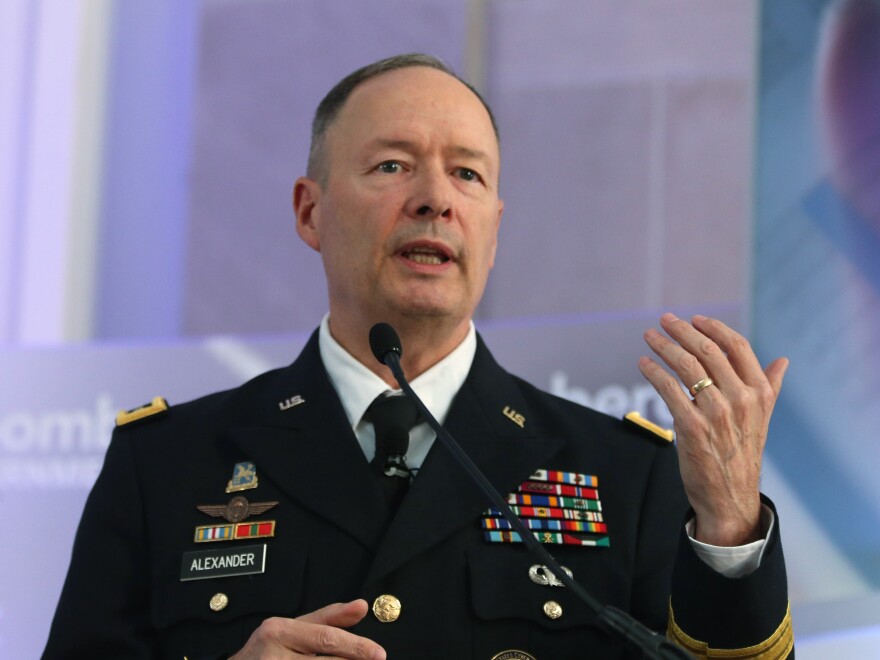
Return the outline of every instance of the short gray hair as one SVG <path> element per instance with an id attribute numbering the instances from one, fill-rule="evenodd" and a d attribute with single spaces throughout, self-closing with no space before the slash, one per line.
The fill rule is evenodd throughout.
<path id="1" fill-rule="evenodd" d="M 447 74 L 458 80 L 474 93 L 488 113 L 496 138 L 500 138 L 498 127 L 493 113 L 487 102 L 473 86 L 461 78 L 442 60 L 434 56 L 421 53 L 408 53 L 394 56 L 377 61 L 360 68 L 348 75 L 337 83 L 323 99 L 318 106 L 312 123 L 311 142 L 308 160 L 307 173 L 311 178 L 322 180 L 326 177 L 324 148 L 325 134 L 354 90 L 363 83 L 382 74 L 395 70 L 414 67 L 425 67 L 435 69 Z"/>

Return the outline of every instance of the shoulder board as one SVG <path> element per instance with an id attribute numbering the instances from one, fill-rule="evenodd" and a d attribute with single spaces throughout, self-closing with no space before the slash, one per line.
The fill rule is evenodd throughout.
<path id="1" fill-rule="evenodd" d="M 663 445 L 668 445 L 672 443 L 674 439 L 674 435 L 673 431 L 659 426 L 641 416 L 640 412 L 634 411 L 624 416 L 624 423 L 631 428 L 638 430 L 642 435 Z"/>
<path id="2" fill-rule="evenodd" d="M 116 426 L 119 427 L 136 423 L 152 417 L 157 418 L 163 416 L 167 413 L 169 407 L 167 401 L 162 397 L 157 396 L 149 403 L 134 409 L 127 411 L 123 410 L 118 413 L 116 417 Z"/>

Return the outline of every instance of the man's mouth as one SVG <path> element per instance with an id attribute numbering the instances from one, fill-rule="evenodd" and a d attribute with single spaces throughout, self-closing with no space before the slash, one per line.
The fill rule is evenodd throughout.
<path id="1" fill-rule="evenodd" d="M 427 246 L 415 246 L 406 249 L 400 253 L 403 257 L 416 263 L 426 265 L 440 265 L 449 261 L 450 257 L 447 253 L 439 249 Z"/>

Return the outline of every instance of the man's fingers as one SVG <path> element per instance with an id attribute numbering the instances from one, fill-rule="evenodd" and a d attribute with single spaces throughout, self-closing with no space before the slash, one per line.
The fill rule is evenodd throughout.
<path id="1" fill-rule="evenodd" d="M 654 328 L 650 328 L 644 335 L 645 341 L 656 354 L 678 377 L 686 387 L 690 387 L 708 375 L 714 379 L 718 379 L 719 384 L 725 379 L 717 373 L 722 369 L 710 369 L 708 365 L 704 365 L 690 352 L 677 343 L 664 336 Z M 728 364 L 728 371 L 732 372 Z M 675 336 L 676 341 L 680 340 Z"/>
<path id="2" fill-rule="evenodd" d="M 299 651 L 352 659 L 384 660 L 386 656 L 382 647 L 370 640 L 339 629 L 356 625 L 368 612 L 368 604 L 364 599 L 349 602 L 332 604 L 297 618 L 291 623 L 297 623 L 303 627 L 288 631 L 293 638 L 288 640 L 299 645 L 290 647 Z"/>
<path id="3" fill-rule="evenodd" d="M 659 394 L 674 417 L 685 414 L 690 406 L 690 400 L 681 387 L 678 381 L 652 359 L 643 355 L 639 360 L 638 366 L 644 376 Z"/>
<path id="4" fill-rule="evenodd" d="M 747 339 L 719 320 L 700 315 L 695 315 L 692 320 L 695 328 L 719 346 L 723 352 L 722 356 L 744 383 L 751 386 L 762 385 L 764 374 L 759 361 Z"/>
<path id="5" fill-rule="evenodd" d="M 385 660 L 386 655 L 382 647 L 371 640 L 358 636 L 334 626 L 310 623 L 295 619 L 296 620 L 285 620 L 288 625 L 285 630 L 279 638 L 286 647 L 302 653 L 343 658 L 350 660 Z"/>
<path id="6" fill-rule="evenodd" d="M 662 327 L 674 341 L 669 341 L 669 345 L 664 347 L 665 354 L 659 354 L 679 376 L 688 388 L 706 376 L 711 377 L 720 388 L 736 387 L 741 381 L 734 367 L 715 338 L 705 334 L 689 322 L 680 319 L 668 312 L 659 319 Z M 667 358 L 667 354 L 673 357 L 671 363 Z M 650 346 L 656 351 L 655 346 Z"/>
<path id="7" fill-rule="evenodd" d="M 232 658 L 236 660 L 253 660 L 267 658 L 296 658 L 316 655 L 344 660 L 386 660 L 386 654 L 383 648 L 371 640 L 344 630 L 340 626 L 351 626 L 361 620 L 367 611 L 367 603 L 363 599 L 344 603 L 336 603 L 294 619 L 275 617 L 264 620 L 251 636 L 243 649 Z"/>
<path id="8" fill-rule="evenodd" d="M 789 364 L 789 360 L 783 357 L 775 360 L 769 365 L 765 371 L 765 375 L 777 397 L 780 393 L 784 377 L 787 371 Z"/>
<path id="9" fill-rule="evenodd" d="M 265 620 L 258 631 L 261 635 L 260 644 L 271 646 L 273 641 L 287 650 L 306 655 L 318 655 L 351 660 L 385 660 L 386 655 L 382 647 L 371 640 L 356 635 L 331 625 L 308 622 L 304 618 L 290 619 L 277 617 Z M 338 606 L 331 606 L 321 609 L 325 612 Z M 342 607 L 347 604 L 337 604 Z"/>
<path id="10" fill-rule="evenodd" d="M 368 604 L 364 599 L 357 600 L 345 603 L 335 603 L 324 607 L 320 609 L 298 617 L 298 620 L 306 622 L 341 627 L 349 627 L 354 625 L 360 621 L 366 614 L 368 610 Z"/>

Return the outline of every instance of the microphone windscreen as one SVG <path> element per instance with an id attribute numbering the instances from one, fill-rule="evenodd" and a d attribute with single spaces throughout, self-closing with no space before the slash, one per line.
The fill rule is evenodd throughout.
<path id="1" fill-rule="evenodd" d="M 402 349 L 399 337 L 395 330 L 388 323 L 377 323 L 371 329 L 369 333 L 369 341 L 372 352 L 378 361 L 385 365 L 385 356 L 390 352 L 395 352 L 398 356 L 402 356 Z"/>

